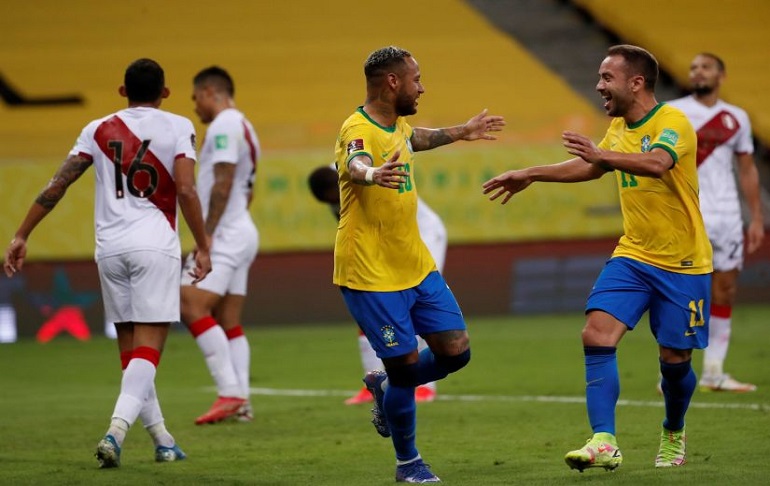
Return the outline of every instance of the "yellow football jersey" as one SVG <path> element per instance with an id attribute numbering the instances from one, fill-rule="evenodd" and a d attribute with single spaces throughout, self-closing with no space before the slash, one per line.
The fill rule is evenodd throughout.
<path id="1" fill-rule="evenodd" d="M 339 176 L 340 198 L 340 218 L 335 245 L 333 282 L 337 285 L 365 291 L 397 291 L 417 286 L 437 266 L 420 236 L 416 218 L 417 206 L 417 191 L 413 177 L 413 153 L 410 141 L 413 131 L 404 118 L 399 116 L 394 126 L 382 126 L 373 121 L 360 106 L 343 124 L 336 145 L 336 163 Z M 374 167 L 382 166 L 398 149 L 400 153 L 399 161 L 403 162 L 410 175 L 399 189 L 352 183 L 347 163 L 355 156 L 366 155 L 372 159 Z"/>
<path id="2" fill-rule="evenodd" d="M 712 272 L 712 249 L 707 236 L 699 207 L 698 180 L 696 165 L 697 138 L 694 129 L 684 114 L 676 108 L 660 103 L 641 120 L 629 125 L 620 117 L 614 118 L 599 148 L 625 153 L 647 152 L 655 148 L 666 150 L 674 161 L 674 166 L 660 178 L 632 175 L 616 169 L 616 175 L 624 224 L 624 233 L 612 255 L 631 258 L 668 271 L 689 274 L 706 274 Z"/>

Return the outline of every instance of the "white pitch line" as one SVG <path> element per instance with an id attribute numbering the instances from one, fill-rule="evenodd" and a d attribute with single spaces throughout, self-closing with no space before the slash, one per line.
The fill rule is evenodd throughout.
<path id="1" fill-rule="evenodd" d="M 528 396 L 484 395 L 456 395 L 440 393 L 436 399 L 440 401 L 454 401 L 477 402 L 489 401 L 506 402 L 568 403 L 585 404 L 585 397 L 565 396 Z M 260 388 L 250 388 L 251 393 L 255 395 L 276 396 L 311 397 L 342 397 L 351 395 L 354 391 L 332 390 L 312 390 L 290 389 Z M 760 403 L 731 403 L 717 402 L 713 403 L 699 402 L 690 402 L 690 408 L 711 409 L 726 409 L 741 410 L 770 411 L 770 404 Z M 664 406 L 662 399 L 655 401 L 629 400 L 619 399 L 618 406 L 643 407 L 660 408 Z"/>

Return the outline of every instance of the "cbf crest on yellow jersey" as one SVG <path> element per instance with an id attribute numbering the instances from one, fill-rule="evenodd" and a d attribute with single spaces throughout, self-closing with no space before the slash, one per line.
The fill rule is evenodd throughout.
<path id="1" fill-rule="evenodd" d="M 614 118 L 604 138 L 599 144 L 600 148 L 623 153 L 643 153 L 659 148 L 669 152 L 675 165 L 660 178 L 638 176 L 616 170 L 625 232 L 612 255 L 631 258 L 668 271 L 689 274 L 706 274 L 712 272 L 712 250 L 707 236 L 699 207 L 698 180 L 696 165 L 697 141 L 695 131 L 684 114 L 676 108 L 660 103 L 637 123 L 627 124 L 623 118 Z"/>
<path id="2" fill-rule="evenodd" d="M 404 118 L 400 116 L 393 126 L 381 126 L 371 119 L 360 106 L 342 125 L 335 149 L 340 191 L 340 218 L 335 245 L 333 282 L 337 285 L 365 291 L 397 291 L 417 286 L 436 267 L 432 257 L 420 237 L 416 218 L 417 206 L 417 195 L 413 172 L 413 153 L 410 141 L 413 131 Z M 399 161 L 405 163 L 404 169 L 411 174 L 399 189 L 352 183 L 347 163 L 355 156 L 365 155 L 372 159 L 374 167 L 379 167 L 389 160 L 396 151 L 400 151 Z"/>

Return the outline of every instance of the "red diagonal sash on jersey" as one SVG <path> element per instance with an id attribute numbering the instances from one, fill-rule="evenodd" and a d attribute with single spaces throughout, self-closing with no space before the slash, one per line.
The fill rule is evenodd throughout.
<path id="1" fill-rule="evenodd" d="M 101 124 L 97 129 L 94 136 L 96 142 L 103 153 L 112 161 L 114 154 L 114 149 L 109 146 L 110 142 L 118 141 L 122 142 L 123 150 L 121 165 L 121 170 L 124 175 L 128 175 L 131 164 L 136 155 L 140 150 L 143 143 L 118 116 L 114 116 Z M 173 178 L 162 163 L 148 147 L 141 160 L 143 164 L 151 165 L 157 172 L 158 176 L 157 186 L 154 191 L 147 199 L 155 205 L 164 215 L 171 225 L 172 229 L 176 229 L 176 186 Z M 142 186 L 149 178 L 146 173 L 138 172 L 130 183 L 135 182 L 137 186 Z"/>
<path id="2" fill-rule="evenodd" d="M 250 153 L 250 159 L 252 163 L 252 169 L 250 182 L 250 188 L 253 183 L 256 175 L 257 165 L 257 152 L 256 145 L 254 140 L 252 140 L 251 133 L 246 123 L 242 122 L 243 127 L 244 131 L 244 137 L 249 147 Z"/>
<path id="3" fill-rule="evenodd" d="M 740 128 L 740 123 L 732 114 L 723 109 L 697 131 L 697 157 L 696 162 L 698 166 L 719 146 L 728 141 Z"/>

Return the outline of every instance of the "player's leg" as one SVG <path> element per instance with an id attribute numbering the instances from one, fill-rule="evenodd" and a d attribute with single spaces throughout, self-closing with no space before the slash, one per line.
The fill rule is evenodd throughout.
<path id="1" fill-rule="evenodd" d="M 123 359 L 128 359 L 121 382 L 121 389 L 117 400 L 108 432 L 97 448 L 97 457 L 103 467 L 115 467 L 119 465 L 120 447 L 127 431 L 139 416 L 154 388 L 154 378 L 171 322 L 179 318 L 179 259 L 152 251 L 137 251 L 99 261 L 99 270 L 105 304 L 105 318 L 116 323 L 119 345 Z"/>
<path id="2" fill-rule="evenodd" d="M 221 229 L 217 233 L 214 249 L 219 247 L 223 254 L 218 253 L 214 259 L 219 264 L 222 281 L 226 283 L 222 298 L 215 311 L 215 316 L 225 332 L 230 352 L 230 359 L 240 387 L 240 397 L 245 400 L 238 411 L 237 419 L 245 422 L 253 419 L 253 411 L 249 400 L 250 392 L 250 374 L 251 350 L 247 337 L 243 331 L 242 320 L 243 309 L 247 293 L 249 272 L 252 264 L 257 255 L 259 241 L 258 232 L 249 217 L 236 228 Z M 208 288 L 216 291 L 220 289 Z M 207 288 L 205 282 L 203 288 Z"/>
<path id="3" fill-rule="evenodd" d="M 599 467 L 609 470 L 613 470 L 622 464 L 622 455 L 617 445 L 615 425 L 615 410 L 620 388 L 616 349 L 618 343 L 627 330 L 626 325 L 608 313 L 600 310 L 593 310 L 588 313 L 586 324 L 582 332 L 584 355 L 587 412 L 593 435 L 582 448 L 568 452 L 565 456 L 565 462 L 572 468 L 581 471 L 586 468 Z"/>
<path id="4" fill-rule="evenodd" d="M 709 343 L 703 354 L 703 372 L 699 384 L 702 391 L 720 391 L 747 392 L 756 390 L 756 386 L 749 383 L 741 383 L 724 372 L 724 363 L 728 350 L 731 335 L 732 321 L 732 311 L 736 298 L 738 276 L 743 263 L 744 239 L 743 224 L 739 214 L 728 216 L 711 216 L 704 219 L 713 250 L 712 298 L 710 310 L 711 316 L 709 327 Z"/>
<path id="5" fill-rule="evenodd" d="M 233 364 L 227 335 L 214 316 L 214 311 L 225 293 L 234 269 L 212 254 L 212 270 L 204 280 L 194 285 L 187 269 L 192 263 L 192 259 L 188 258 L 182 275 L 181 296 L 181 308 L 182 322 L 186 325 L 202 352 L 207 366 L 216 386 L 218 398 L 206 413 L 198 417 L 194 423 L 199 424 L 215 423 L 237 415 L 238 411 L 247 401 L 242 391 Z"/>
<path id="6" fill-rule="evenodd" d="M 732 324 L 732 311 L 737 291 L 738 269 L 727 271 L 715 271 L 712 275 L 712 290 L 711 317 L 709 327 L 709 345 L 704 351 L 703 371 L 699 385 L 703 391 L 712 391 L 750 392 L 757 390 L 754 384 L 741 382 L 724 372 L 724 363 L 728 350 L 730 341 Z"/>
<path id="7" fill-rule="evenodd" d="M 418 402 L 430 402 L 434 401 L 437 395 L 437 381 L 432 381 L 424 384 L 418 385 L 415 391 L 416 401 Z M 422 337 L 418 337 L 418 352 L 421 352 L 427 348 L 428 348 L 428 344 Z"/>
<path id="8" fill-rule="evenodd" d="M 376 371 L 367 373 L 364 382 L 375 398 L 372 423 L 379 434 L 384 437 L 391 437 L 395 449 L 397 464 L 397 480 L 407 480 L 403 475 L 404 471 L 422 474 L 430 471 L 422 462 L 415 444 L 416 418 L 416 405 L 414 391 L 417 384 L 416 369 L 418 360 L 417 343 L 409 311 L 418 298 L 415 289 L 393 292 L 372 292 L 358 291 L 342 287 L 341 291 L 350 312 L 384 363 L 386 372 Z"/>
<path id="9" fill-rule="evenodd" d="M 431 272 L 417 288 L 419 297 L 410 311 L 415 330 L 426 342 L 428 347 L 419 351 L 419 359 L 414 372 L 418 385 L 437 381 L 462 368 L 470 361 L 470 352 L 469 339 L 462 313 L 454 296 L 439 272 Z"/>
<path id="10" fill-rule="evenodd" d="M 216 318 L 224 330 L 229 343 L 231 361 L 239 383 L 241 394 L 248 402 L 250 394 L 250 375 L 251 349 L 247 338 L 243 330 L 242 321 L 242 313 L 245 302 L 246 296 L 228 293 L 221 300 L 215 312 Z M 253 414 L 250 403 L 245 403 L 237 417 L 242 421 L 249 421 L 253 419 Z"/>
<path id="11" fill-rule="evenodd" d="M 173 437 L 166 428 L 156 391 L 154 383 L 139 413 L 139 418 L 150 435 L 156 448 L 156 461 L 161 462 L 169 462 L 184 459 L 186 456 L 176 444 Z M 133 353 L 133 324 L 127 323 L 120 323 L 115 326 L 117 339 L 120 352 L 121 369 L 124 373 L 132 357 Z"/>
<path id="12" fill-rule="evenodd" d="M 120 466 L 120 449 L 128 431 L 138 417 L 154 384 L 154 380 L 162 349 L 171 323 L 134 323 L 133 328 L 133 350 L 129 361 L 125 369 L 121 382 L 120 393 L 117 399 L 110 424 L 103 440 L 98 444 L 96 456 L 103 468 L 116 467 Z M 116 326 L 120 337 L 121 330 L 130 327 L 131 323 L 118 323 Z"/>
<path id="13" fill-rule="evenodd" d="M 661 384 L 665 406 L 665 415 L 659 452 L 655 462 L 656 467 L 669 467 L 685 464 L 685 416 L 696 386 L 697 380 L 691 364 L 692 349 L 702 349 L 708 344 L 711 276 L 678 274 L 657 269 L 652 273 L 658 294 L 650 307 L 650 327 L 659 345 Z"/>
<path id="14" fill-rule="evenodd" d="M 389 378 L 389 386 L 385 399 L 385 407 L 397 452 L 397 480 L 435 478 L 418 454 L 414 439 L 416 428 L 415 401 L 409 395 L 415 393 L 415 387 L 439 380 L 464 367 L 470 360 L 469 340 L 464 319 L 456 300 L 439 272 L 431 272 L 416 289 L 409 290 L 415 300 L 409 312 L 415 333 L 422 335 L 429 346 L 421 351 L 416 350 L 404 356 L 383 359 Z"/>
<path id="15" fill-rule="evenodd" d="M 617 358 L 617 345 L 628 330 L 633 329 L 649 305 L 651 289 L 642 277 L 638 263 L 624 258 L 613 258 L 605 265 L 593 288 L 586 305 L 586 324 L 581 334 L 584 356 L 587 412 L 593 435 L 582 448 L 568 452 L 565 456 L 565 461 L 571 468 L 581 470 L 592 467 L 599 467 L 611 470 L 622 464 L 622 455 L 617 445 L 615 424 L 615 413 L 620 387 Z"/>
<path id="16" fill-rule="evenodd" d="M 668 348 L 660 346 L 660 355 L 661 387 L 663 394 L 665 406 L 665 415 L 659 451 L 655 461 L 656 467 L 667 467 L 683 465 L 686 461 L 685 448 L 685 415 L 696 387 L 697 380 L 691 365 L 692 349 L 683 350 Z"/>
<path id="17" fill-rule="evenodd" d="M 118 322 L 115 324 L 122 361 L 127 358 L 124 368 L 128 366 L 133 348 L 133 325 L 129 321 L 131 313 L 131 289 L 129 281 L 130 277 L 127 262 L 122 256 L 114 256 L 97 261 L 105 313 L 105 318 L 111 322 Z M 114 417 L 110 425 L 110 429 L 101 441 L 97 444 L 96 456 L 102 468 L 118 467 L 120 463 L 121 446 L 130 425 L 126 422 L 117 422 L 113 428 Z"/>

